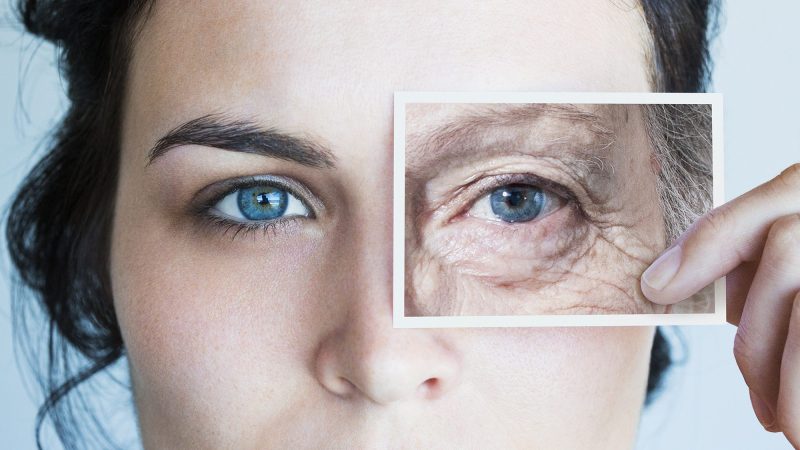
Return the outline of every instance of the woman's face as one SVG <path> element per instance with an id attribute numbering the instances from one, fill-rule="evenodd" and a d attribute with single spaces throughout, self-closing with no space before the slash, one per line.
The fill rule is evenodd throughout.
<path id="1" fill-rule="evenodd" d="M 484 2 L 395 2 L 377 6 L 371 2 L 192 2 L 158 1 L 135 42 L 124 107 L 122 158 L 113 232 L 112 277 L 115 305 L 127 352 L 143 441 L 147 448 L 574 448 L 617 449 L 632 445 L 644 396 L 653 328 L 507 329 L 393 329 L 391 320 L 392 228 L 392 97 L 396 90 L 649 91 L 645 50 L 647 30 L 637 6 L 608 0 L 544 2 L 522 1 L 488 6 Z M 658 210 L 651 206 L 653 220 L 619 224 L 657 249 L 665 243 Z M 629 158 L 623 167 L 636 177 L 647 174 L 648 158 Z M 150 158 L 150 151 L 164 135 L 187 122 L 186 127 Z M 633 284 L 638 276 L 626 267 L 601 267 L 627 274 Z M 639 199 L 643 205 L 657 205 L 655 190 L 649 199 Z"/>

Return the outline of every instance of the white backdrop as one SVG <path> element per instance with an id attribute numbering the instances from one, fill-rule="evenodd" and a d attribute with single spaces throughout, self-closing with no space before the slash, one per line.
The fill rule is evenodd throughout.
<path id="1" fill-rule="evenodd" d="M 731 199 L 776 175 L 793 162 L 800 162 L 799 91 L 796 84 L 800 66 L 800 33 L 797 19 L 800 15 L 800 3 L 793 0 L 766 3 L 738 0 L 725 3 L 721 33 L 715 47 L 714 91 L 723 93 L 725 104 L 725 130 L 726 198 Z M 771 450 L 791 448 L 781 436 L 764 432 L 751 411 L 746 387 L 732 357 L 733 326 L 685 327 L 680 330 L 687 342 L 688 354 L 686 363 L 673 369 L 666 388 L 658 401 L 645 412 L 639 436 L 639 448 L 651 450 L 698 449 L 750 449 Z M 31 58 L 31 47 L 38 45 L 21 36 L 20 27 L 13 22 L 7 1 L 2 3 L 0 41 L 0 200 L 4 208 L 12 192 L 33 161 L 33 150 L 64 108 L 62 88 L 56 74 L 52 48 L 43 45 Z M 32 382 L 21 378 L 13 355 L 9 311 L 8 259 L 4 240 L 0 246 L 0 417 L 0 449 L 34 449 L 33 426 L 38 398 Z"/>

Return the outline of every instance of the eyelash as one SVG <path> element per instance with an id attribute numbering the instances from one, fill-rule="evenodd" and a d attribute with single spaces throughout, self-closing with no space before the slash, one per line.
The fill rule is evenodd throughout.
<path id="1" fill-rule="evenodd" d="M 274 235 L 292 225 L 306 219 L 315 219 L 317 214 L 314 207 L 307 197 L 313 194 L 297 182 L 291 182 L 285 177 L 270 175 L 268 176 L 253 176 L 226 180 L 205 187 L 196 195 L 199 199 L 194 202 L 191 212 L 195 217 L 199 218 L 204 227 L 219 232 L 224 236 L 232 233 L 231 240 L 252 235 L 255 240 L 256 232 L 261 232 L 264 237 L 271 233 Z M 299 216 L 295 215 L 268 220 L 256 221 L 238 221 L 212 212 L 217 204 L 226 197 L 240 190 L 257 186 L 271 186 L 284 190 L 297 198 L 309 211 L 309 216 Z M 304 190 L 309 192 L 300 193 Z"/>
<path id="2" fill-rule="evenodd" d="M 284 227 L 288 225 L 292 222 L 301 219 L 297 216 L 283 218 L 262 222 L 238 222 L 224 217 L 211 214 L 207 214 L 201 218 L 206 225 L 216 230 L 221 230 L 222 236 L 232 233 L 231 241 L 239 237 L 243 238 L 252 234 L 255 239 L 255 232 L 262 232 L 262 236 L 266 237 L 269 233 L 276 234 Z"/>

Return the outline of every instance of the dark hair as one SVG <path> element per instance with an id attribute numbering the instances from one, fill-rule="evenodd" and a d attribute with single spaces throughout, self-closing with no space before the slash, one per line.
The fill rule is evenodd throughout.
<path id="1" fill-rule="evenodd" d="M 78 448 L 83 438 L 67 399 L 78 385 L 117 362 L 125 352 L 113 306 L 109 272 L 109 243 L 119 162 L 120 111 L 132 43 L 152 4 L 152 0 L 22 0 L 17 4 L 18 14 L 27 31 L 54 44 L 59 51 L 59 70 L 66 83 L 69 108 L 53 135 L 45 155 L 25 178 L 11 202 L 6 233 L 19 291 L 13 296 L 15 338 L 26 344 L 23 312 L 31 307 L 22 293 L 30 292 L 49 320 L 46 370 L 37 375 L 47 395 L 36 418 L 37 445 L 41 448 L 40 436 L 42 423 L 48 416 L 65 448 Z M 713 0 L 642 0 L 643 13 L 652 36 L 652 86 L 659 91 L 695 92 L 703 90 L 709 76 L 708 33 L 718 11 Z M 653 344 L 646 398 L 651 401 L 670 363 L 669 345 L 658 329 Z M 40 355 L 28 348 L 30 361 L 38 361 Z"/>
<path id="2" fill-rule="evenodd" d="M 711 66 L 709 43 L 716 37 L 720 10 L 718 0 L 640 0 L 646 23 L 651 33 L 653 46 L 648 54 L 651 64 L 651 85 L 656 92 L 703 92 L 710 82 Z M 663 143 L 678 153 L 677 164 L 662 164 L 671 169 L 672 175 L 698 172 L 696 165 L 699 158 L 704 163 L 702 172 L 710 172 L 710 154 L 703 158 L 687 157 L 688 150 L 679 146 L 675 149 L 676 126 L 672 122 L 684 123 L 688 117 L 697 118 L 698 114 L 691 110 L 692 104 L 675 108 L 646 108 L 649 134 L 656 151 L 665 151 Z M 661 329 L 657 327 L 651 352 L 650 369 L 647 384 L 646 404 L 650 404 L 659 392 L 672 361 L 669 345 Z M 667 204 L 696 205 L 703 202 L 710 203 L 710 193 L 707 188 L 703 193 L 706 198 L 666 198 L 672 195 L 691 197 L 696 196 L 688 191 L 671 195 L 666 189 L 659 189 L 662 207 Z M 688 226 L 685 222 L 665 214 L 665 227 L 671 241 Z M 658 173 L 659 182 L 663 185 L 666 174 Z M 706 125 L 710 128 L 710 121 L 704 121 Z M 661 134 L 652 130 L 660 130 Z"/>
<path id="3" fill-rule="evenodd" d="M 663 92 L 702 92 L 708 84 L 711 70 L 711 62 L 708 43 L 716 36 L 719 12 L 719 5 L 716 0 L 641 0 L 645 19 L 652 36 L 653 46 L 649 55 L 653 69 L 651 73 L 651 83 L 655 90 Z"/>

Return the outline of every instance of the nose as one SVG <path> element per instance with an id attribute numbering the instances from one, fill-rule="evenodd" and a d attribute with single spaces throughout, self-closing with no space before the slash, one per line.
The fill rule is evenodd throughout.
<path id="1" fill-rule="evenodd" d="M 352 400 L 365 399 L 381 405 L 410 400 L 422 401 L 440 398 L 455 388 L 460 379 L 461 363 L 449 330 L 392 328 L 391 261 L 379 261 L 366 259 L 354 265 L 359 268 L 348 273 L 349 282 L 341 284 L 337 300 L 345 310 L 329 333 L 319 341 L 315 357 L 315 375 L 323 387 L 336 396 Z M 373 241 L 369 246 L 374 248 L 378 245 Z M 392 255 L 388 248 L 385 254 Z"/>
<path id="2" fill-rule="evenodd" d="M 459 382 L 461 362 L 448 330 L 416 329 L 395 329 L 392 325 L 392 232 L 390 214 L 374 214 L 375 198 L 382 198 L 385 205 L 392 205 L 391 189 L 380 189 L 386 182 L 387 175 L 391 179 L 391 159 L 379 165 L 387 169 L 388 173 L 366 172 L 364 184 L 376 187 L 354 202 L 359 205 L 368 205 L 356 209 L 369 212 L 358 216 L 358 232 L 339 244 L 348 247 L 347 256 L 334 270 L 341 275 L 342 281 L 333 295 L 341 310 L 328 317 L 334 322 L 318 342 L 314 359 L 315 377 L 325 389 L 335 396 L 352 401 L 364 400 L 383 405 L 406 401 L 426 401 L 440 398 L 453 390 Z"/>
<path id="3" fill-rule="evenodd" d="M 387 314 L 388 320 L 376 320 L 372 322 L 365 316 L 353 320 L 324 339 L 316 355 L 316 376 L 325 389 L 337 396 L 350 399 L 365 398 L 374 403 L 385 405 L 398 401 L 415 400 L 421 401 L 439 398 L 454 388 L 459 378 L 459 360 L 451 349 L 428 330 L 406 329 L 392 329 L 391 316 Z"/>

